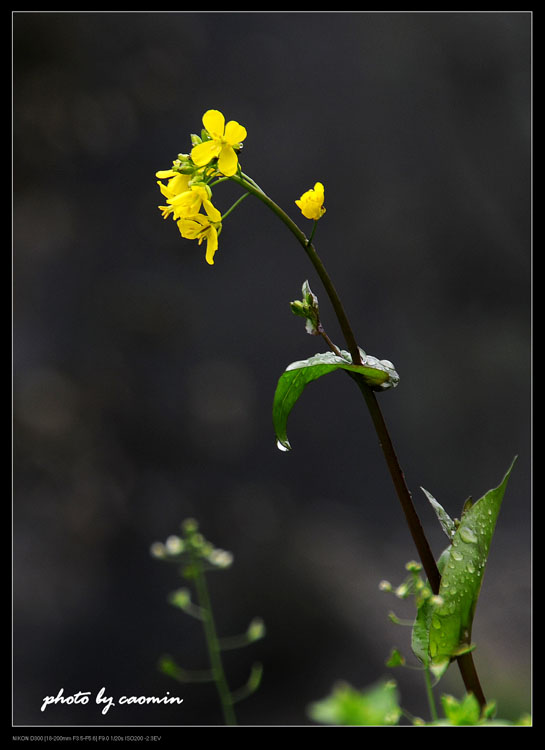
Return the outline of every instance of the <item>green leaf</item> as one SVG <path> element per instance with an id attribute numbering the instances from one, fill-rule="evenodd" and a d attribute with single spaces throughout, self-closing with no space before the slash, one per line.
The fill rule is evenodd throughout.
<path id="1" fill-rule="evenodd" d="M 398 649 L 393 648 L 387 661 L 386 662 L 386 666 L 390 668 L 401 666 L 405 665 L 405 659 Z"/>
<path id="2" fill-rule="evenodd" d="M 331 725 L 354 726 L 375 726 L 394 725 L 398 723 L 401 713 L 396 681 L 390 680 L 379 683 L 362 692 L 358 691 L 345 682 L 338 682 L 334 687 L 330 695 L 322 700 L 311 704 L 308 708 L 308 713 L 311 719 L 319 723 Z"/>
<path id="3" fill-rule="evenodd" d="M 440 504 L 425 488 L 421 487 L 422 490 L 435 511 L 441 526 L 443 530 L 449 539 L 452 540 L 456 531 L 456 525 L 454 521 Z"/>
<path id="4" fill-rule="evenodd" d="M 324 375 L 341 369 L 347 371 L 361 374 L 368 385 L 374 389 L 383 389 L 396 386 L 399 378 L 392 364 L 386 360 L 381 361 L 362 352 L 362 359 L 363 365 L 353 365 L 349 352 L 342 351 L 340 356 L 329 352 L 316 355 L 306 360 L 294 362 L 289 365 L 278 381 L 273 403 L 273 421 L 278 447 L 282 450 L 289 450 L 291 446 L 287 437 L 287 420 L 293 407 L 308 384 Z"/>
<path id="5" fill-rule="evenodd" d="M 411 648 L 416 657 L 427 666 L 430 660 L 429 651 L 429 635 L 431 623 L 431 618 L 434 607 L 433 601 L 431 596 L 421 599 L 418 603 L 417 614 L 412 630 L 411 639 Z"/>
<path id="6" fill-rule="evenodd" d="M 471 693 L 469 693 L 460 701 L 450 695 L 442 695 L 441 701 L 445 716 L 451 725 L 475 725 L 479 723 L 481 718 L 481 710 L 477 698 Z"/>
<path id="7" fill-rule="evenodd" d="M 514 460 L 499 486 L 490 490 L 479 500 L 465 509 L 450 546 L 442 555 L 443 569 L 438 597 L 433 597 L 419 609 L 413 631 L 413 651 L 429 667 L 436 678 L 440 678 L 447 668 L 452 658 L 471 649 L 471 629 L 493 534 L 508 480 L 513 467 Z M 428 632 L 428 641 L 426 650 L 426 628 Z"/>

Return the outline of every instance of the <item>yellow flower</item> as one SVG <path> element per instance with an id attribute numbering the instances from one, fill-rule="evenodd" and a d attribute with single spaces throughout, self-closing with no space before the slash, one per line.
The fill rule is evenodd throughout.
<path id="1" fill-rule="evenodd" d="M 212 266 L 214 263 L 214 255 L 218 247 L 218 235 L 221 230 L 221 223 L 211 220 L 210 217 L 200 213 L 193 216 L 181 218 L 177 223 L 181 236 L 187 239 L 198 239 L 199 246 L 206 238 L 206 262 Z"/>
<path id="2" fill-rule="evenodd" d="M 161 192 L 167 199 L 168 204 L 173 198 L 189 189 L 189 185 L 190 175 L 184 175 L 171 169 L 158 171 L 155 176 L 160 180 L 164 179 L 168 179 L 166 186 L 163 182 L 158 181 Z M 164 219 L 175 210 L 171 204 L 166 206 L 159 206 Z"/>
<path id="3" fill-rule="evenodd" d="M 191 157 L 195 165 L 199 167 L 207 165 L 212 159 L 218 158 L 218 171 L 228 177 L 236 173 L 238 165 L 238 158 L 234 149 L 246 138 L 247 132 L 245 128 L 236 121 L 229 121 L 226 125 L 224 116 L 219 110 L 207 110 L 202 119 L 203 124 L 211 139 L 194 146 L 191 152 Z"/>
<path id="4" fill-rule="evenodd" d="M 218 247 L 218 236 L 221 230 L 221 213 L 214 207 L 210 201 L 202 202 L 207 214 L 198 213 L 191 216 L 182 216 L 177 223 L 181 236 L 187 239 L 198 239 L 199 246 L 205 238 L 207 243 L 206 256 L 206 260 L 210 265 L 214 264 L 214 255 Z"/>
<path id="5" fill-rule="evenodd" d="M 166 201 L 172 206 L 176 218 L 188 217 L 199 213 L 202 205 L 206 210 L 211 207 L 215 210 L 210 199 L 212 194 L 210 189 L 207 185 L 201 184 L 190 185 L 189 189 L 170 198 Z"/>
<path id="6" fill-rule="evenodd" d="M 317 182 L 314 187 L 303 194 L 300 199 L 295 201 L 296 205 L 300 208 L 305 218 L 317 220 L 327 211 L 323 205 L 324 201 L 324 187 L 322 183 Z"/>

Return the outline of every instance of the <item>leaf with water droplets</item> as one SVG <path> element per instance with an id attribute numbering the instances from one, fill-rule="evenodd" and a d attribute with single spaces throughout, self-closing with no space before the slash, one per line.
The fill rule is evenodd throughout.
<path id="1" fill-rule="evenodd" d="M 421 487 L 422 490 L 435 511 L 441 526 L 443 530 L 449 539 L 452 540 L 456 531 L 456 525 L 454 521 L 440 504 L 425 488 Z"/>
<path id="2" fill-rule="evenodd" d="M 397 386 L 399 377 L 392 364 L 386 360 L 381 361 L 362 352 L 362 365 L 353 365 L 350 354 L 343 350 L 340 356 L 330 352 L 315 355 L 306 360 L 294 362 L 288 366 L 278 381 L 273 403 L 273 422 L 277 441 L 277 445 L 280 450 L 289 450 L 291 447 L 287 437 L 287 422 L 289 414 L 305 388 L 309 383 L 324 375 L 340 369 L 360 374 L 371 388 L 380 390 Z"/>
<path id="3" fill-rule="evenodd" d="M 416 655 L 426 663 L 438 679 L 445 672 L 452 658 L 471 649 L 471 629 L 493 534 L 508 480 L 514 464 L 515 458 L 499 486 L 490 490 L 479 500 L 465 510 L 444 559 L 439 594 L 432 608 L 428 608 L 417 617 L 417 647 Z M 425 655 L 423 647 L 423 626 L 428 628 L 428 649 Z"/>

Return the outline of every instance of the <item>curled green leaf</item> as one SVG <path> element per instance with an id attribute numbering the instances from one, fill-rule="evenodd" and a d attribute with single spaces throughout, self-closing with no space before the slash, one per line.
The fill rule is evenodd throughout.
<path id="1" fill-rule="evenodd" d="M 309 383 L 324 375 L 341 369 L 362 375 L 369 386 L 374 389 L 381 390 L 397 386 L 399 377 L 391 362 L 373 357 L 360 350 L 362 358 L 362 365 L 353 365 L 350 353 L 341 350 L 341 356 L 329 352 L 313 356 L 308 359 L 291 363 L 279 379 L 275 393 L 273 404 L 273 421 L 278 448 L 285 451 L 291 448 L 287 435 L 287 422 L 289 414 L 305 388 Z"/>

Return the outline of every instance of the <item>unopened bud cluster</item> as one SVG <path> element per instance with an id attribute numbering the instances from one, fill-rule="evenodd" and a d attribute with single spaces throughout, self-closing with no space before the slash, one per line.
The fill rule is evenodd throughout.
<path id="1" fill-rule="evenodd" d="M 318 299 L 316 295 L 311 290 L 308 281 L 305 281 L 302 286 L 302 299 L 290 302 L 290 306 L 293 313 L 298 316 L 305 318 L 306 322 L 306 330 L 309 335 L 318 335 L 320 332 L 320 323 Z"/>

